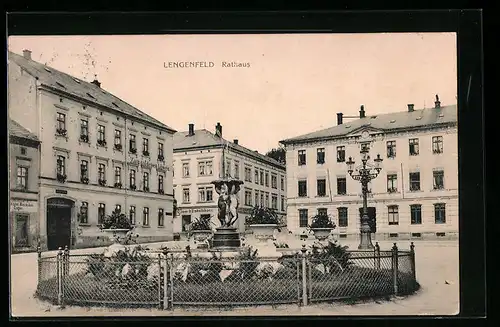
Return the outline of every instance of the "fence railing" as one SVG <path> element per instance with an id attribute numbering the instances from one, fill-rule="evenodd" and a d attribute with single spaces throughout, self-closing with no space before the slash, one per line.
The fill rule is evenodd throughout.
<path id="1" fill-rule="evenodd" d="M 80 255 L 71 254 L 67 248 L 59 250 L 55 256 L 44 256 L 38 251 L 38 277 L 37 296 L 62 306 L 66 304 L 130 307 L 144 306 L 170 309 L 176 306 L 225 306 L 279 304 L 295 303 L 301 305 L 323 301 L 409 294 L 418 289 L 415 271 L 415 251 L 412 243 L 409 251 L 400 251 L 395 243 L 391 250 L 382 251 L 377 243 L 373 251 L 346 251 L 335 253 L 309 251 L 304 248 L 298 252 L 285 254 L 279 259 L 255 257 L 250 251 L 233 258 L 226 258 L 216 253 L 196 257 L 188 251 L 181 257 L 172 253 L 120 253 L 109 258 L 102 254 Z"/>

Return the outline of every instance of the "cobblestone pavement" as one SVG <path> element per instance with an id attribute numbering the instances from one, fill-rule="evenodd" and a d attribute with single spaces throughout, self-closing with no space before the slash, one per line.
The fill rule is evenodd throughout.
<path id="1" fill-rule="evenodd" d="M 36 253 L 18 254 L 11 255 L 11 315 L 16 317 L 37 316 L 170 316 L 203 316 L 280 315 L 396 315 L 454 315 L 459 313 L 459 264 L 458 241 L 421 241 L 415 243 L 417 275 L 421 288 L 416 294 L 406 297 L 397 297 L 387 300 L 362 302 L 348 304 L 341 302 L 316 304 L 301 308 L 296 305 L 276 306 L 265 306 L 224 310 L 216 309 L 176 308 L 171 311 L 163 311 L 155 309 L 139 309 L 135 310 L 80 307 L 67 307 L 63 309 L 38 300 L 33 297 L 37 282 L 37 277 Z M 390 249 L 392 242 L 379 242 L 381 249 Z M 398 246 L 402 249 L 409 248 L 409 241 L 399 241 Z M 78 253 L 87 253 L 96 252 L 95 248 L 72 251 Z M 149 244 L 149 248 L 157 248 L 162 244 Z M 356 249 L 356 243 L 345 243 L 352 248 Z"/>

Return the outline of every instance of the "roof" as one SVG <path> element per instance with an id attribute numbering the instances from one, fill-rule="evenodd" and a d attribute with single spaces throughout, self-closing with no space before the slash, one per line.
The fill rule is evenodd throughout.
<path id="1" fill-rule="evenodd" d="M 229 148 L 242 153 L 248 156 L 268 163 L 281 168 L 285 170 L 285 165 L 269 157 L 235 143 L 226 140 L 217 136 L 213 133 L 205 129 L 194 130 L 194 135 L 189 136 L 187 131 L 174 133 L 173 140 L 174 150 L 195 150 L 199 148 L 212 147 L 222 147 L 226 142 Z"/>
<path id="2" fill-rule="evenodd" d="M 10 136 L 15 136 L 21 138 L 37 141 L 39 141 L 37 136 L 25 128 L 17 122 L 10 118 L 9 117 L 9 122 L 8 127 Z"/>
<path id="3" fill-rule="evenodd" d="M 177 131 L 166 125 L 131 105 L 94 84 L 74 77 L 70 75 L 35 61 L 27 59 L 23 56 L 9 51 L 8 58 L 21 67 L 29 74 L 35 77 L 44 85 L 62 92 L 71 94 L 72 95 L 111 109 L 144 121 L 174 133 Z"/>
<path id="4" fill-rule="evenodd" d="M 410 129 L 427 127 L 439 125 L 447 125 L 457 123 L 457 105 L 451 105 L 438 108 L 431 108 L 415 110 L 411 112 L 406 111 L 368 116 L 325 129 L 280 141 L 283 144 L 290 144 L 299 143 L 312 140 L 338 138 L 344 137 L 353 132 L 365 126 L 369 126 L 370 128 L 387 132 Z"/>

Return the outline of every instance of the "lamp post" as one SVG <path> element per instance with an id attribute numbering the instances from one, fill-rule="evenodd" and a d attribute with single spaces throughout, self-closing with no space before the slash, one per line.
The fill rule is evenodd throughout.
<path id="1" fill-rule="evenodd" d="M 360 229 L 361 237 L 358 249 L 373 249 L 374 247 L 371 240 L 371 230 L 369 225 L 369 221 L 367 204 L 368 184 L 369 182 L 377 177 L 381 170 L 380 164 L 383 160 L 380 156 L 380 154 L 377 154 L 377 158 L 373 160 L 376 164 L 369 164 L 368 161 L 370 158 L 368 154 L 368 149 L 364 148 L 360 152 L 362 156 L 361 160 L 362 164 L 357 167 L 354 167 L 355 163 L 350 156 L 347 162 L 349 175 L 355 180 L 360 181 L 362 186 L 363 206 L 363 213 L 361 219 L 361 225 Z"/>

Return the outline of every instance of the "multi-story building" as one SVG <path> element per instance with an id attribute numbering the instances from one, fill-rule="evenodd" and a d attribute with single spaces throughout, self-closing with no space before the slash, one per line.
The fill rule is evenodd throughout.
<path id="1" fill-rule="evenodd" d="M 359 118 L 343 124 L 343 113 L 337 114 L 337 126 L 281 141 L 286 147 L 288 211 L 287 209 L 288 229 L 296 233 L 303 233 L 314 215 L 320 211 L 330 213 L 336 224 L 335 233 L 341 238 L 359 238 L 360 216 L 362 204 L 361 184 L 348 175 L 346 162 L 351 156 L 358 166 L 361 162 L 360 149 L 368 147 L 372 163 L 378 153 L 383 160 L 381 173 L 369 185 L 368 207 L 376 218 L 376 239 L 393 238 L 431 238 L 456 236 L 458 232 L 458 172 L 457 105 L 442 106 L 436 95 L 435 108 L 415 110 L 413 104 L 409 104 L 407 111 L 367 116 L 362 105 Z"/>
<path id="2" fill-rule="evenodd" d="M 286 185 L 285 178 L 286 174 L 284 165 L 269 157 L 258 153 L 240 145 L 236 139 L 232 143 L 222 138 L 222 126 L 218 122 L 213 133 L 205 129 L 195 130 L 194 124 L 189 124 L 188 132 L 179 132 L 174 135 L 174 191 L 178 206 L 178 212 L 174 221 L 174 230 L 177 234 L 186 232 L 186 227 L 193 221 L 205 215 L 212 217 L 214 224 L 218 227 L 217 212 L 217 203 L 218 197 L 211 182 L 224 176 L 237 178 L 243 181 L 239 194 L 240 198 L 239 217 L 237 224 L 240 232 L 245 232 L 245 221 L 253 206 L 263 206 L 275 209 L 283 220 L 286 213 Z"/>
<path id="3" fill-rule="evenodd" d="M 38 175 L 39 169 L 39 149 L 40 143 L 37 136 L 27 130 L 14 120 L 9 119 L 9 146 L 10 212 L 11 249 L 16 252 L 36 249 L 38 238 L 38 193 L 39 181 Z"/>
<path id="4" fill-rule="evenodd" d="M 60 246 L 82 247 L 108 244 L 109 238 L 98 228 L 104 217 L 116 209 L 127 214 L 135 225 L 140 241 L 159 241 L 172 239 L 173 198 L 172 177 L 172 146 L 174 130 L 106 91 L 97 80 L 89 83 L 32 60 L 30 51 L 25 50 L 23 56 L 9 52 L 8 59 L 8 84 L 9 116 L 21 124 L 41 141 L 39 201 L 38 205 L 40 241 L 43 248 L 54 249 Z"/>

